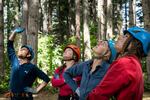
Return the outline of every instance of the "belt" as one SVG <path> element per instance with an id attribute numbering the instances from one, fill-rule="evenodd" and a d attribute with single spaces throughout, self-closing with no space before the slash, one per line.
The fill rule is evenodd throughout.
<path id="1" fill-rule="evenodd" d="M 16 93 L 10 92 L 10 97 L 32 97 L 32 94 L 26 93 Z"/>

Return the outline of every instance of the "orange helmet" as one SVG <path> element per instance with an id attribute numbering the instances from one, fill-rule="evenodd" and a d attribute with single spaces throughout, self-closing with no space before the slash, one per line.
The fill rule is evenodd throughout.
<path id="1" fill-rule="evenodd" d="M 77 62 L 80 58 L 80 48 L 78 46 L 71 44 L 69 45 L 67 45 L 64 50 L 68 48 L 71 48 L 76 55 L 77 57 L 76 61 L 77 59 Z"/>

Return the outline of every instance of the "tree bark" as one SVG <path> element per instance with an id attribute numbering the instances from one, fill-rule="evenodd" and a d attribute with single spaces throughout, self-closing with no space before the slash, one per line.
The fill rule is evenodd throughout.
<path id="1" fill-rule="evenodd" d="M 80 48 L 81 44 L 80 37 L 81 37 L 80 32 L 80 0 L 75 0 L 76 14 L 75 13 L 76 18 L 75 16 L 76 20 L 75 18 L 76 26 L 76 38 L 77 44 Z"/>
<path id="2" fill-rule="evenodd" d="M 105 40 L 106 39 L 106 30 L 108 30 L 106 29 L 106 19 L 105 18 L 106 18 L 106 8 L 107 8 L 105 4 L 108 2 L 105 2 L 105 0 L 98 0 L 98 34 L 100 34 L 100 38 L 98 39 Z M 108 1 L 106 0 L 106 1 Z"/>
<path id="3" fill-rule="evenodd" d="M 136 20 L 135 15 L 136 15 L 135 12 L 136 11 L 135 6 L 135 0 L 129 0 L 129 27 L 135 26 L 136 25 L 135 21 L 136 23 L 135 18 Z"/>
<path id="4" fill-rule="evenodd" d="M 101 18 L 102 10 L 102 6 L 103 0 L 97 0 L 98 2 L 98 12 L 97 10 L 98 14 L 97 13 L 98 17 L 97 15 L 98 19 L 98 26 L 97 39 L 98 40 L 102 39 L 101 33 L 102 35 L 101 30 Z"/>
<path id="5" fill-rule="evenodd" d="M 88 5 L 88 0 L 83 0 L 83 8 L 84 6 L 83 11 L 83 24 L 84 22 L 83 27 L 84 41 L 84 48 L 85 46 L 84 52 L 84 56 L 85 60 L 91 59 L 91 53 L 90 48 L 91 50 L 90 41 L 90 35 L 88 23 L 88 18 L 89 14 L 88 16 L 88 11 L 89 5 L 88 7 L 89 3 Z"/>
<path id="6" fill-rule="evenodd" d="M 52 29 L 52 11 L 53 7 L 51 1 L 52 3 L 52 0 L 48 0 L 48 21 L 47 19 L 48 23 L 47 28 L 48 29 L 48 33 L 50 33 Z"/>
<path id="7" fill-rule="evenodd" d="M 28 10 L 29 8 L 28 9 L 29 4 L 29 0 L 23 0 L 23 5 L 22 14 L 23 12 L 22 17 L 23 18 L 22 21 L 23 19 L 22 23 L 22 27 L 23 27 L 27 30 L 22 33 L 22 37 L 21 41 L 23 45 L 26 44 L 27 44 L 27 39 L 28 25 L 28 12 L 29 14 Z"/>
<path id="8" fill-rule="evenodd" d="M 1 80 L 4 76 L 4 33 L 3 35 L 4 31 L 3 33 L 4 26 L 3 17 L 3 0 L 0 0 L 0 78 Z"/>
<path id="9" fill-rule="evenodd" d="M 112 27 L 112 20 L 113 22 L 112 17 L 112 0 L 107 0 L 107 7 L 106 11 L 108 11 L 106 13 L 107 17 L 105 17 L 106 19 L 107 30 L 106 35 L 106 39 L 112 39 L 113 38 Z"/>
<path id="10" fill-rule="evenodd" d="M 149 0 L 142 0 L 142 6 L 144 18 L 144 25 L 145 29 L 149 31 L 150 33 L 150 4 Z M 150 53 L 149 53 L 146 59 L 146 63 L 148 76 L 148 82 L 150 82 Z"/>
<path id="11" fill-rule="evenodd" d="M 38 18 L 39 14 L 39 1 L 37 0 L 29 0 L 29 12 L 28 21 L 28 25 L 27 40 L 27 44 L 32 46 L 33 49 L 35 54 L 33 62 L 34 63 L 36 64 L 37 62 L 37 52 L 38 46 L 37 48 L 38 40 L 38 32 L 39 26 L 38 25 L 39 21 L 38 23 L 39 17 Z"/>

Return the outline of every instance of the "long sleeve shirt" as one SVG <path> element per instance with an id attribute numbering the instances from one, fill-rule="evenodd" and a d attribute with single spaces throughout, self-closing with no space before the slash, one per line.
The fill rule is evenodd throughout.
<path id="1" fill-rule="evenodd" d="M 36 78 L 38 77 L 44 81 L 48 83 L 50 80 L 48 76 L 35 65 L 31 63 L 27 63 L 23 64 L 20 65 L 18 58 L 15 53 L 15 51 L 13 45 L 13 41 L 8 41 L 7 48 L 8 55 L 11 65 L 11 71 L 10 84 L 10 88 L 11 92 L 17 93 L 21 93 L 24 92 L 24 88 L 27 87 L 31 87 Z"/>
<path id="2" fill-rule="evenodd" d="M 95 71 L 91 73 L 90 70 L 91 72 L 91 65 L 93 64 L 93 60 L 91 60 L 77 64 L 65 71 L 64 76 L 66 83 L 69 84 L 70 87 L 75 91 L 77 89 L 77 85 L 73 79 L 73 77 L 80 75 L 82 76 L 80 87 L 80 95 L 79 99 L 82 100 L 86 100 L 88 94 L 92 89 L 96 87 L 97 84 L 101 81 L 105 74 L 110 64 L 108 62 L 104 61 L 103 60 L 102 64 L 97 66 Z"/>
<path id="3" fill-rule="evenodd" d="M 73 92 L 69 85 L 67 84 L 66 83 L 64 79 L 63 74 L 65 70 L 64 69 L 66 68 L 63 68 L 60 72 L 60 67 L 59 67 L 55 70 L 54 75 L 52 78 L 51 82 L 53 87 L 55 87 L 59 89 L 59 95 L 62 96 L 68 96 L 73 94 Z M 75 81 L 78 85 L 79 86 L 81 78 L 80 76 L 74 78 Z"/>
<path id="4" fill-rule="evenodd" d="M 115 96 L 117 100 L 142 100 L 142 96 L 144 91 L 144 84 L 142 72 L 141 66 L 140 62 L 136 56 L 132 55 L 128 55 L 121 58 L 119 58 L 111 64 L 109 69 L 104 78 L 94 90 L 89 94 L 88 99 L 89 100 L 109 100 L 111 96 Z"/>

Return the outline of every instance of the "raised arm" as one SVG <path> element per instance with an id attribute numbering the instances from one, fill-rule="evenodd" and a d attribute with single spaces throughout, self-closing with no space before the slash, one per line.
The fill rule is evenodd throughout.
<path id="1" fill-rule="evenodd" d="M 8 44 L 7 42 L 7 47 L 8 57 L 13 67 L 15 63 L 15 67 L 18 61 L 17 56 L 16 58 L 15 50 L 13 44 L 17 33 L 20 33 L 24 31 L 24 29 L 22 28 L 17 28 L 13 31 L 12 31 L 11 35 L 9 37 Z"/>

